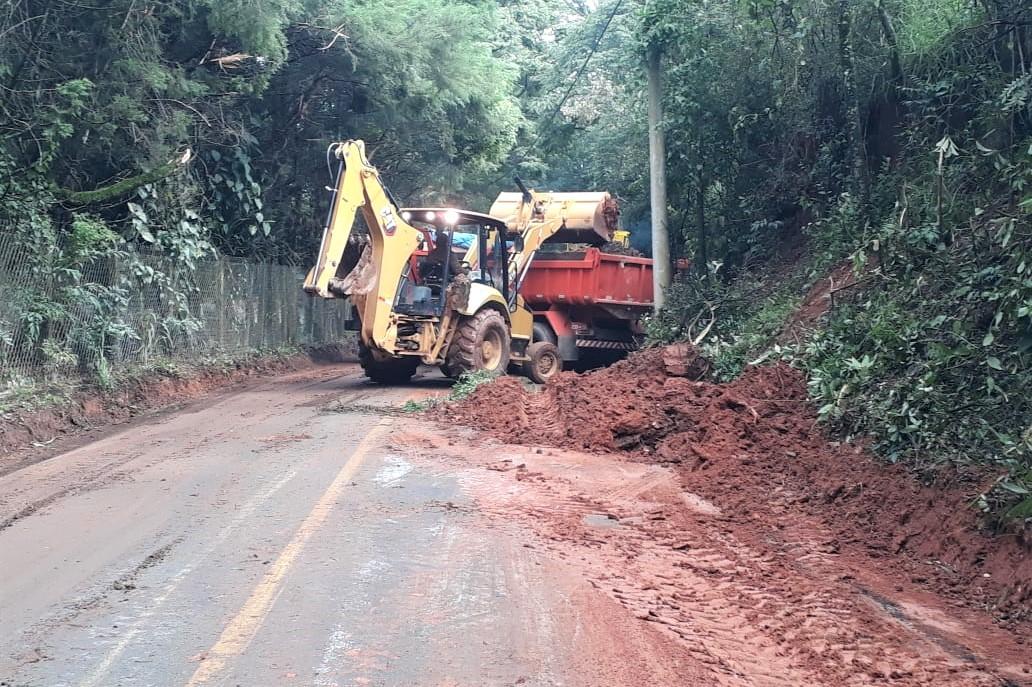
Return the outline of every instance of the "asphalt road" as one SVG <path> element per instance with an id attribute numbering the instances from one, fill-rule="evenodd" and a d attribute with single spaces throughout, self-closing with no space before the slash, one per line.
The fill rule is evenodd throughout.
<path id="1" fill-rule="evenodd" d="M 568 590 L 552 581 L 546 565 L 511 537 L 480 522 L 453 473 L 426 463 L 419 465 L 388 447 L 390 436 L 415 420 L 379 410 L 445 390 L 444 380 L 431 376 L 409 388 L 383 389 L 369 386 L 354 367 L 342 366 L 297 373 L 140 421 L 105 437 L 0 478 L 0 684 L 44 686 L 171 685 L 330 685 L 572 684 L 593 682 L 576 637 L 585 634 Z"/>
<path id="2" fill-rule="evenodd" d="M 407 400 L 447 392 L 439 374 L 427 374 L 408 387 L 382 388 L 367 383 L 355 365 L 320 367 L 268 379 L 140 419 L 49 453 L 0 460 L 0 687 L 223 686 L 624 686 L 715 685 L 731 687 L 818 685 L 1025 685 L 1032 672 L 1025 640 L 978 613 L 916 589 L 872 562 L 827 552 L 828 531 L 804 514 L 787 511 L 772 523 L 724 512 L 725 505 L 684 491 L 671 469 L 646 462 L 537 447 L 501 445 L 460 428 L 438 426 L 397 409 Z"/>

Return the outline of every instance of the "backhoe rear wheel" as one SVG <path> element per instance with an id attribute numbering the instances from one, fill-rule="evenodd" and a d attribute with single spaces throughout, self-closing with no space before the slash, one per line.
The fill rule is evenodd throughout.
<path id="1" fill-rule="evenodd" d="M 545 341 L 538 341 L 528 346 L 527 351 L 528 360 L 522 364 L 523 371 L 527 377 L 538 384 L 547 384 L 562 371 L 563 361 L 557 347 L 552 343 Z"/>
<path id="2" fill-rule="evenodd" d="M 367 377 L 375 383 L 387 385 L 396 384 L 402 384 L 408 382 L 418 369 L 419 359 L 414 357 L 409 357 L 377 359 L 372 350 L 359 342 L 359 361 Z"/>
<path id="3" fill-rule="evenodd" d="M 510 353 L 510 333 L 504 317 L 496 310 L 486 307 L 474 315 L 462 319 L 459 323 L 448 351 L 446 363 L 441 367 L 449 377 L 456 378 L 467 372 L 485 372 L 493 376 L 504 375 L 509 363 Z"/>

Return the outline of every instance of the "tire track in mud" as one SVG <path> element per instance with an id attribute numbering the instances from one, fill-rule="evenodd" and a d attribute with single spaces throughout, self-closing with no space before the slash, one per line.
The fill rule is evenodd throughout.
<path id="1" fill-rule="evenodd" d="M 33 626 L 24 629 L 20 635 L 21 643 L 27 648 L 9 655 L 15 667 L 47 658 L 42 638 L 50 629 L 74 622 L 80 615 L 98 607 L 110 598 L 114 592 L 122 592 L 122 597 L 127 597 L 137 589 L 136 581 L 139 576 L 149 569 L 159 565 L 170 555 L 174 548 L 184 541 L 184 536 L 177 536 L 166 543 L 157 547 L 131 567 L 115 575 L 110 582 L 102 581 L 48 615 L 39 619 Z M 0 681 L 0 687 L 4 687 L 5 683 Z"/>
<path id="2" fill-rule="evenodd" d="M 601 592 L 614 599 L 641 621 L 651 623 L 676 637 L 687 657 L 705 670 L 713 685 L 766 685 L 777 687 L 804 684 L 869 685 L 877 684 L 986 686 L 1015 684 L 962 643 L 909 618 L 889 600 L 879 601 L 858 584 L 851 570 L 835 561 L 836 550 L 820 532 L 779 532 L 773 527 L 760 537 L 741 515 L 721 513 L 720 505 L 681 491 L 675 477 L 662 467 L 627 462 L 608 456 L 589 456 L 558 451 L 482 444 L 484 451 L 458 451 L 448 445 L 468 443 L 425 436 L 401 436 L 395 440 L 419 447 L 434 459 L 466 464 L 463 480 L 481 510 L 500 527 L 511 528 L 514 523 L 534 533 L 535 546 L 578 570 Z M 1006 666 L 1008 674 L 1020 673 L 1020 666 Z"/>
<path id="3" fill-rule="evenodd" d="M 150 447 L 128 451 L 120 447 L 111 448 L 109 460 L 101 463 L 76 464 L 77 480 L 71 484 L 60 474 L 47 476 L 39 483 L 31 482 L 26 486 L 9 488 L 0 502 L 0 532 L 20 521 L 46 509 L 59 501 L 103 488 L 120 481 L 131 480 L 134 474 L 165 461 L 177 459 L 198 449 L 227 440 L 234 433 L 239 435 L 253 429 L 256 437 L 268 418 L 277 414 L 274 406 L 261 413 L 242 413 L 237 423 L 198 436 L 183 446 L 176 445 L 173 437 L 168 437 L 166 425 L 185 415 L 209 410 L 211 406 L 231 399 L 233 395 L 227 394 L 217 398 L 196 402 L 177 415 L 148 418 L 141 422 L 140 432 L 133 435 L 133 442 L 140 446 L 150 442 Z M 51 482 L 68 485 L 29 500 L 6 515 L 1 511 L 17 501 L 18 497 Z M 325 386 L 337 380 L 316 380 L 301 387 Z M 45 460 L 50 461 L 58 458 L 73 459 L 76 449 L 68 453 L 55 455 Z M 267 383 L 248 391 L 255 392 L 268 391 L 276 383 Z M 7 476 L 8 480 L 15 478 L 20 471 L 39 463 L 21 466 Z M 347 402 L 351 396 L 363 397 L 372 392 L 356 392 L 342 396 Z M 259 439 L 258 451 L 268 449 L 267 443 Z M 146 462 L 128 467 L 139 458 L 147 458 Z M 116 441 L 120 435 L 113 435 L 105 441 Z M 341 394 L 327 394 L 338 398 Z M 169 444 L 171 448 L 164 448 L 162 444 Z"/>
<path id="4" fill-rule="evenodd" d="M 63 499 L 98 489 L 121 480 L 131 479 L 131 472 L 118 469 L 142 456 L 143 452 L 131 452 L 99 468 L 87 471 L 85 475 L 80 476 L 79 481 L 67 487 L 55 491 L 43 497 L 31 501 L 4 518 L 0 520 L 0 531 L 5 530 L 20 520 L 29 517 Z"/>

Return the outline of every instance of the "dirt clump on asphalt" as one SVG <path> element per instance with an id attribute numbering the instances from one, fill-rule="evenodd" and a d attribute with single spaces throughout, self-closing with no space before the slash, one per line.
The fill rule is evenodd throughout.
<path id="1" fill-rule="evenodd" d="M 1032 533 L 1027 528 L 1003 532 L 987 531 L 970 503 L 991 483 L 950 472 L 931 485 L 923 484 L 903 467 L 880 462 L 858 445 L 828 440 L 807 397 L 805 376 L 784 363 L 748 368 L 738 379 L 724 385 L 704 380 L 709 364 L 684 344 L 674 348 L 648 349 L 610 367 L 583 375 L 564 373 L 540 391 L 527 388 L 518 378 L 504 378 L 480 387 L 470 397 L 445 411 L 453 421 L 470 425 L 508 443 L 533 443 L 571 449 L 628 454 L 633 459 L 672 465 L 685 489 L 708 499 L 743 522 L 757 522 L 779 528 L 791 527 L 793 512 L 818 518 L 833 535 L 824 545 L 826 553 L 861 556 L 872 565 L 896 567 L 900 578 L 944 595 L 958 603 L 988 610 L 1000 620 L 1020 623 L 1032 619 Z"/>

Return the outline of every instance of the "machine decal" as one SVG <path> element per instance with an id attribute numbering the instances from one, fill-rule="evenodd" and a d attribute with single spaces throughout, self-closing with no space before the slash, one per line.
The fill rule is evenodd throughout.
<path id="1" fill-rule="evenodd" d="M 381 211 L 381 215 L 384 225 L 384 231 L 387 236 L 391 236 L 395 233 L 397 226 L 393 213 L 390 207 L 384 207 Z"/>

